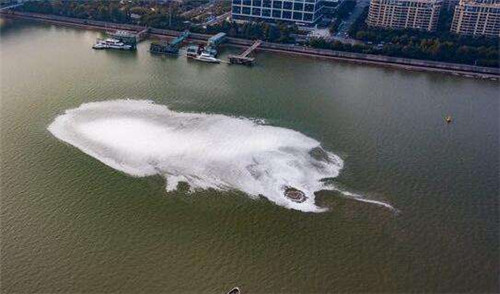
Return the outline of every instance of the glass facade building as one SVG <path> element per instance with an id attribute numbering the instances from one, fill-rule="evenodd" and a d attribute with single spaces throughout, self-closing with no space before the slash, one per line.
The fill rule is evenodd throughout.
<path id="1" fill-rule="evenodd" d="M 232 17 L 234 20 L 255 21 L 267 21 L 271 22 L 280 21 L 284 21 L 307 24 L 312 24 L 318 21 L 321 17 L 324 0 L 249 0 L 232 0 Z"/>

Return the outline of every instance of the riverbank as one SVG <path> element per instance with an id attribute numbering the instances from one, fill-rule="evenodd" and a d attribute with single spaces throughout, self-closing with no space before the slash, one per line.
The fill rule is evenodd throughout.
<path id="1" fill-rule="evenodd" d="M 334 60 L 370 65 L 404 69 L 414 71 L 440 72 L 460 76 L 486 79 L 497 80 L 500 78 L 500 69 L 460 64 L 430 61 L 384 56 L 319 49 L 296 45 L 262 42 L 258 50 L 287 54 L 306 56 Z M 9 18 L 35 20 L 60 25 L 78 27 L 88 29 L 104 30 L 117 29 L 139 31 L 145 29 L 142 26 L 123 24 L 110 23 L 106 22 L 80 19 L 50 15 L 9 11 L 0 11 L 0 16 Z M 168 38 L 178 36 L 180 32 L 169 30 L 150 28 L 150 35 L 157 38 Z M 254 41 L 229 37 L 227 44 L 231 46 L 240 47 L 250 46 Z M 197 34 L 192 33 L 189 39 L 193 41 L 206 41 L 211 35 Z"/>

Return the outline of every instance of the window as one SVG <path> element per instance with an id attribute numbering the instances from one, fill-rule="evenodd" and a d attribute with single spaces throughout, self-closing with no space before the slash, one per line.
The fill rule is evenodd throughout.
<path id="1" fill-rule="evenodd" d="M 234 4 L 236 4 L 240 5 L 241 4 L 241 0 L 233 0 L 232 3 Z"/>
<path id="2" fill-rule="evenodd" d="M 262 1 L 260 0 L 253 0 L 253 6 L 258 6 L 258 7 L 262 6 Z"/>
<path id="3" fill-rule="evenodd" d="M 282 1 L 273 1 L 273 8 L 281 9 L 282 7 Z"/>
<path id="4" fill-rule="evenodd" d="M 304 13 L 304 21 L 312 21 L 313 17 L 313 14 L 309 13 Z"/>
<path id="5" fill-rule="evenodd" d="M 294 12 L 293 15 L 293 19 L 296 20 L 302 20 L 302 13 L 298 12 Z"/>
<path id="6" fill-rule="evenodd" d="M 313 12 L 314 10 L 314 4 L 307 4 L 306 3 L 305 8 L 304 10 L 306 11 Z"/>
<path id="7" fill-rule="evenodd" d="M 283 1 L 283 9 L 285 9 L 292 10 L 293 5 L 292 2 L 285 1 L 284 3 Z"/>
<path id="8" fill-rule="evenodd" d="M 263 7 L 266 7 L 270 8 L 272 7 L 271 2 L 271 0 L 263 0 Z"/>
<path id="9" fill-rule="evenodd" d="M 287 19 L 291 19 L 292 17 L 292 13 L 289 11 L 283 11 L 283 13 L 282 18 Z"/>
<path id="10" fill-rule="evenodd" d="M 232 12 L 237 14 L 241 13 L 241 7 L 239 6 L 233 6 L 232 8 Z"/>
<path id="11" fill-rule="evenodd" d="M 270 17 L 271 15 L 271 10 L 269 9 L 263 9 L 262 12 L 262 16 L 266 17 Z"/>
<path id="12" fill-rule="evenodd" d="M 259 8 L 253 8 L 252 11 L 252 15 L 256 16 L 260 16 L 261 12 L 261 9 Z"/>
<path id="13" fill-rule="evenodd" d="M 272 10 L 272 16 L 275 18 L 281 18 L 281 11 L 279 10 Z"/>
<path id="14" fill-rule="evenodd" d="M 248 7 L 243 7 L 242 12 L 242 14 L 250 15 L 250 8 Z"/>
<path id="15" fill-rule="evenodd" d="M 300 10 L 300 11 L 304 10 L 304 4 L 302 3 L 294 3 L 294 10 Z"/>
<path id="16" fill-rule="evenodd" d="M 251 0 L 243 0 L 243 4 L 249 6 L 251 6 Z"/>

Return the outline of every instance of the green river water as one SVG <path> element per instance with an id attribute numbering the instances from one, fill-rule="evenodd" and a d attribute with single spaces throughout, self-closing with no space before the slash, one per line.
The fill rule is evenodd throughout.
<path id="1" fill-rule="evenodd" d="M 137 52 L 95 51 L 90 48 L 100 32 L 17 21 L 3 21 L 0 40 L 1 122 L 1 250 L 0 293 L 224 293 L 234 286 L 240 286 L 244 293 L 446 292 L 499 292 L 499 83 L 430 73 L 421 73 L 259 52 L 254 68 L 188 62 L 182 55 L 176 58 L 150 55 L 148 41 L 139 44 Z M 318 203 L 331 209 L 323 213 L 308 213 L 284 208 L 264 199 L 252 199 L 238 191 L 165 192 L 165 179 L 158 176 L 136 178 L 115 170 L 52 136 L 46 128 L 60 114 L 83 103 L 124 98 L 148 99 L 177 111 L 214 113 L 265 120 L 266 124 L 293 129 L 319 141 L 324 148 L 340 156 L 346 163 L 335 184 L 372 199 L 387 202 L 400 210 L 398 214 L 376 205 L 346 199 L 335 192 L 319 192 Z M 443 116 L 453 115 L 453 123 L 446 125 Z M 239 50 L 225 48 L 222 57 Z"/>

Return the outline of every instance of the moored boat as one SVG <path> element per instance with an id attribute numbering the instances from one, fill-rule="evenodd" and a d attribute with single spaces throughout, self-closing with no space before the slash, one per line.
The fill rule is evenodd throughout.
<path id="1" fill-rule="evenodd" d="M 125 44 L 122 42 L 116 39 L 110 38 L 106 38 L 108 39 L 98 39 L 96 43 L 94 44 L 92 48 L 95 49 L 108 49 L 127 50 L 131 50 L 133 46 Z"/>
<path id="2" fill-rule="evenodd" d="M 211 63 L 220 63 L 221 61 L 210 54 L 206 52 L 202 52 L 201 54 L 196 57 L 195 56 L 195 60 Z"/>
<path id="3" fill-rule="evenodd" d="M 189 45 L 187 48 L 186 57 L 189 58 L 196 58 L 198 55 L 199 47 L 196 45 Z"/>

